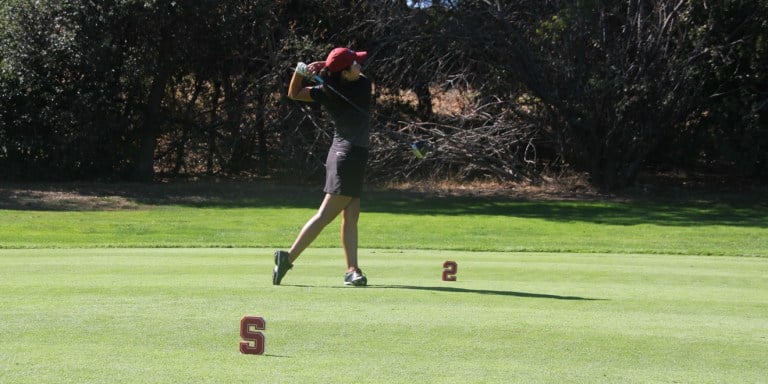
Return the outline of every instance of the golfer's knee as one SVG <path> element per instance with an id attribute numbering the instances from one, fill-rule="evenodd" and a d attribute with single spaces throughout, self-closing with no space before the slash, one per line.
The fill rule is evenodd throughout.
<path id="1" fill-rule="evenodd" d="M 343 222 L 347 225 L 356 225 L 359 219 L 359 212 L 349 212 L 345 211 L 342 217 Z"/>
<path id="2" fill-rule="evenodd" d="M 322 225 L 323 227 L 328 225 L 329 224 L 334 220 L 335 216 L 323 211 L 319 211 L 315 216 L 315 222 Z"/>

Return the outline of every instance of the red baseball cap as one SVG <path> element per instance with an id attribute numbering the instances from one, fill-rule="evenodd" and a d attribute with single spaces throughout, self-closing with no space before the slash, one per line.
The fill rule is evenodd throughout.
<path id="1" fill-rule="evenodd" d="M 337 72 L 348 68 L 356 61 L 361 65 L 367 58 L 368 55 L 366 51 L 356 52 L 348 48 L 334 48 L 329 54 L 325 62 L 325 67 L 331 72 Z"/>

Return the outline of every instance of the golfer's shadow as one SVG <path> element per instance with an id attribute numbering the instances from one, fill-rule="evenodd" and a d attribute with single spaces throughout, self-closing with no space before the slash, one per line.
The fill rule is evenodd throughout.
<path id="1" fill-rule="evenodd" d="M 383 289 L 394 289 L 417 290 L 443 292 L 460 293 L 467 293 L 487 295 L 509 296 L 527 298 L 536 298 L 562 300 L 568 300 L 577 301 L 581 300 L 588 301 L 593 301 L 604 300 L 606 299 L 587 298 L 576 296 L 566 296 L 547 294 L 523 292 L 476 289 L 459 288 L 455 287 L 433 286 L 420 286 L 398 285 L 369 285 L 368 288 Z"/>

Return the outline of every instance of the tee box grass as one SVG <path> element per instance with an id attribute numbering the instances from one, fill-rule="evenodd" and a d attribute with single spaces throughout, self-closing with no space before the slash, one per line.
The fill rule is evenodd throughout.
<path id="1" fill-rule="evenodd" d="M 338 249 L 310 249 L 279 286 L 271 286 L 271 253 L 266 249 L 131 249 L 44 249 L 0 250 L 0 325 L 0 381 L 18 383 L 132 383 L 317 382 L 407 383 L 606 382 L 759 382 L 766 377 L 768 264 L 763 258 L 668 255 L 475 252 L 428 250 L 362 250 L 361 255 L 371 286 L 362 289 L 342 285 L 342 257 Z M 248 314 L 265 318 L 265 355 L 240 354 L 239 320 Z M 455 283 L 441 280 L 444 260 L 455 260 L 458 266 Z"/>
<path id="2" fill-rule="evenodd" d="M 49 205 L 31 199 L 20 203 L 19 196 L 37 196 L 39 191 L 0 191 L 0 383 L 216 383 L 253 382 L 278 383 L 413 383 L 558 383 L 562 382 L 651 383 L 763 382 L 768 375 L 768 205 L 761 199 L 650 201 L 537 201 L 502 198 L 438 197 L 415 193 L 375 193 L 364 201 L 360 229 L 360 264 L 369 277 L 369 288 L 353 288 L 342 285 L 344 265 L 336 221 L 308 249 L 278 287 L 271 284 L 272 251 L 288 246 L 319 203 L 320 193 L 276 188 L 197 195 L 201 190 L 162 189 L 149 191 L 76 189 L 76 200 Z M 241 355 L 240 319 L 248 314 L 266 319 L 264 355 Z M 442 281 L 445 260 L 457 262 L 456 281 Z"/>

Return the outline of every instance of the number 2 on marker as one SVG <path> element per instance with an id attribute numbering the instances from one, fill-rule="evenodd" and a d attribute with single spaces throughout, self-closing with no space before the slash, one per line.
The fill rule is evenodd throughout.
<path id="1" fill-rule="evenodd" d="M 241 319 L 240 326 L 240 337 L 245 341 L 241 341 L 239 345 L 241 353 L 259 355 L 263 354 L 265 349 L 265 335 L 260 331 L 265 330 L 266 323 L 263 317 L 249 316 L 245 316 Z"/>
<path id="2" fill-rule="evenodd" d="M 456 275 L 458 268 L 458 264 L 454 261 L 449 261 L 451 260 L 443 262 L 443 266 L 442 281 L 456 281 Z"/>

